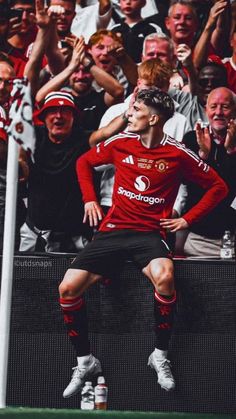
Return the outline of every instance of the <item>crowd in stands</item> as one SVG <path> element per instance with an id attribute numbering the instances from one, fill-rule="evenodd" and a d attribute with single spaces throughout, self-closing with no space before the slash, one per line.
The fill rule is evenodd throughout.
<path id="1" fill-rule="evenodd" d="M 93 231 L 84 221 L 84 206 L 75 168 L 77 159 L 86 151 L 114 135 L 127 129 L 127 110 L 132 106 L 138 91 L 155 86 L 169 94 L 174 101 L 175 113 L 165 124 L 164 133 L 180 142 L 201 157 L 202 161 L 214 168 L 227 184 L 229 191 L 228 196 L 204 219 L 191 225 L 184 235 L 167 234 L 174 254 L 195 257 L 219 257 L 222 236 L 225 230 L 230 230 L 235 240 L 236 223 L 236 0 L 48 0 L 47 6 L 44 0 L 0 0 L 0 249 L 2 251 L 5 204 L 8 137 L 7 130 L 12 82 L 16 78 L 27 77 L 30 83 L 34 115 L 33 120 L 36 136 L 36 147 L 33 161 L 21 147 L 19 154 L 19 177 L 15 249 L 24 252 L 76 252 L 92 239 Z M 114 169 L 110 166 L 97 167 L 95 178 L 97 191 L 104 213 L 111 209 Z M 190 182 L 181 186 L 172 213 L 173 218 L 180 216 L 202 198 L 203 190 Z"/>

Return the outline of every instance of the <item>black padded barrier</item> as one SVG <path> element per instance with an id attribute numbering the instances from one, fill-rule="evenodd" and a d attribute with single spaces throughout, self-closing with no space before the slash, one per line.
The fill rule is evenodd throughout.
<path id="1" fill-rule="evenodd" d="M 154 372 L 147 365 L 148 356 L 153 350 L 154 341 L 153 322 L 153 287 L 131 262 L 127 262 L 123 271 L 106 284 L 97 284 L 86 293 L 93 354 L 100 359 L 109 388 L 109 409 L 121 410 L 218 413 L 236 413 L 236 267 L 235 262 L 196 260 L 175 260 L 175 273 L 178 296 L 177 316 L 169 354 L 177 384 L 175 392 L 168 393 L 160 389 Z M 71 369 L 76 363 L 75 356 L 66 334 L 58 301 L 58 285 L 71 261 L 71 255 L 61 255 L 57 257 L 48 256 L 36 257 L 16 256 L 14 260 L 14 273 L 7 394 L 7 406 L 19 406 L 60 408 L 80 408 L 80 395 L 68 399 L 63 399 L 62 393 L 71 376 Z"/>

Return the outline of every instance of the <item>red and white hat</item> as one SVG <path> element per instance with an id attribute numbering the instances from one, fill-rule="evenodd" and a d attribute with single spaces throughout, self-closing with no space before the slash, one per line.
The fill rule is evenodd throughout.
<path id="1" fill-rule="evenodd" d="M 44 114 L 47 109 L 54 107 L 69 107 L 75 110 L 77 109 L 74 102 L 73 96 L 69 93 L 61 91 L 55 91 L 46 95 L 43 106 L 42 107 L 39 111 L 37 115 L 39 119 L 44 119 Z"/>

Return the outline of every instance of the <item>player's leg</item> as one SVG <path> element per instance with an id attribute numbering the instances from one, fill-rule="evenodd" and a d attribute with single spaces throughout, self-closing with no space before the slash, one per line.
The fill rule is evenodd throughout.
<path id="1" fill-rule="evenodd" d="M 172 259 L 163 257 L 153 259 L 143 270 L 143 273 L 150 279 L 154 286 L 155 290 L 154 306 L 155 324 L 156 338 L 155 351 L 149 356 L 148 365 L 156 371 L 158 376 L 158 381 L 162 388 L 168 391 L 175 389 L 175 382 L 170 367 L 170 363 L 167 358 L 168 346 L 172 331 L 174 316 L 174 312 L 176 300 L 176 294 L 174 284 L 174 269 Z"/>
<path id="2" fill-rule="evenodd" d="M 68 269 L 59 287 L 60 300 L 60 304 L 63 312 L 64 322 L 67 329 L 70 340 L 75 349 L 77 360 L 77 366 L 73 368 L 72 378 L 69 384 L 66 388 L 62 396 L 66 398 L 78 393 L 86 380 L 101 373 L 101 366 L 99 361 L 91 354 L 90 347 L 90 343 L 88 337 L 88 326 L 85 301 L 83 295 L 88 287 L 101 279 L 101 275 L 94 274 L 84 270 L 76 269 Z"/>
<path id="3" fill-rule="evenodd" d="M 122 240 L 119 236 L 119 233 L 112 233 L 100 232 L 95 234 L 94 238 L 77 256 L 66 273 L 64 278 L 59 288 L 60 298 L 60 302 L 64 315 L 64 320 L 72 343 L 76 351 L 78 366 L 75 367 L 71 382 L 64 392 L 63 397 L 69 397 L 78 392 L 81 388 L 86 379 L 91 379 L 91 377 L 101 372 L 101 366 L 99 361 L 91 354 L 88 336 L 88 328 L 85 302 L 83 295 L 87 288 L 101 279 L 114 271 L 118 265 L 121 258 L 121 247 Z"/>

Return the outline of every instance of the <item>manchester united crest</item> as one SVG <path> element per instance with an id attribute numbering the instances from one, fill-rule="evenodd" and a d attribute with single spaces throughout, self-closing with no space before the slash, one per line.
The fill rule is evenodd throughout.
<path id="1" fill-rule="evenodd" d="M 165 172 L 168 168 L 168 162 L 162 159 L 155 162 L 155 167 L 158 171 L 162 173 L 163 172 Z"/>

